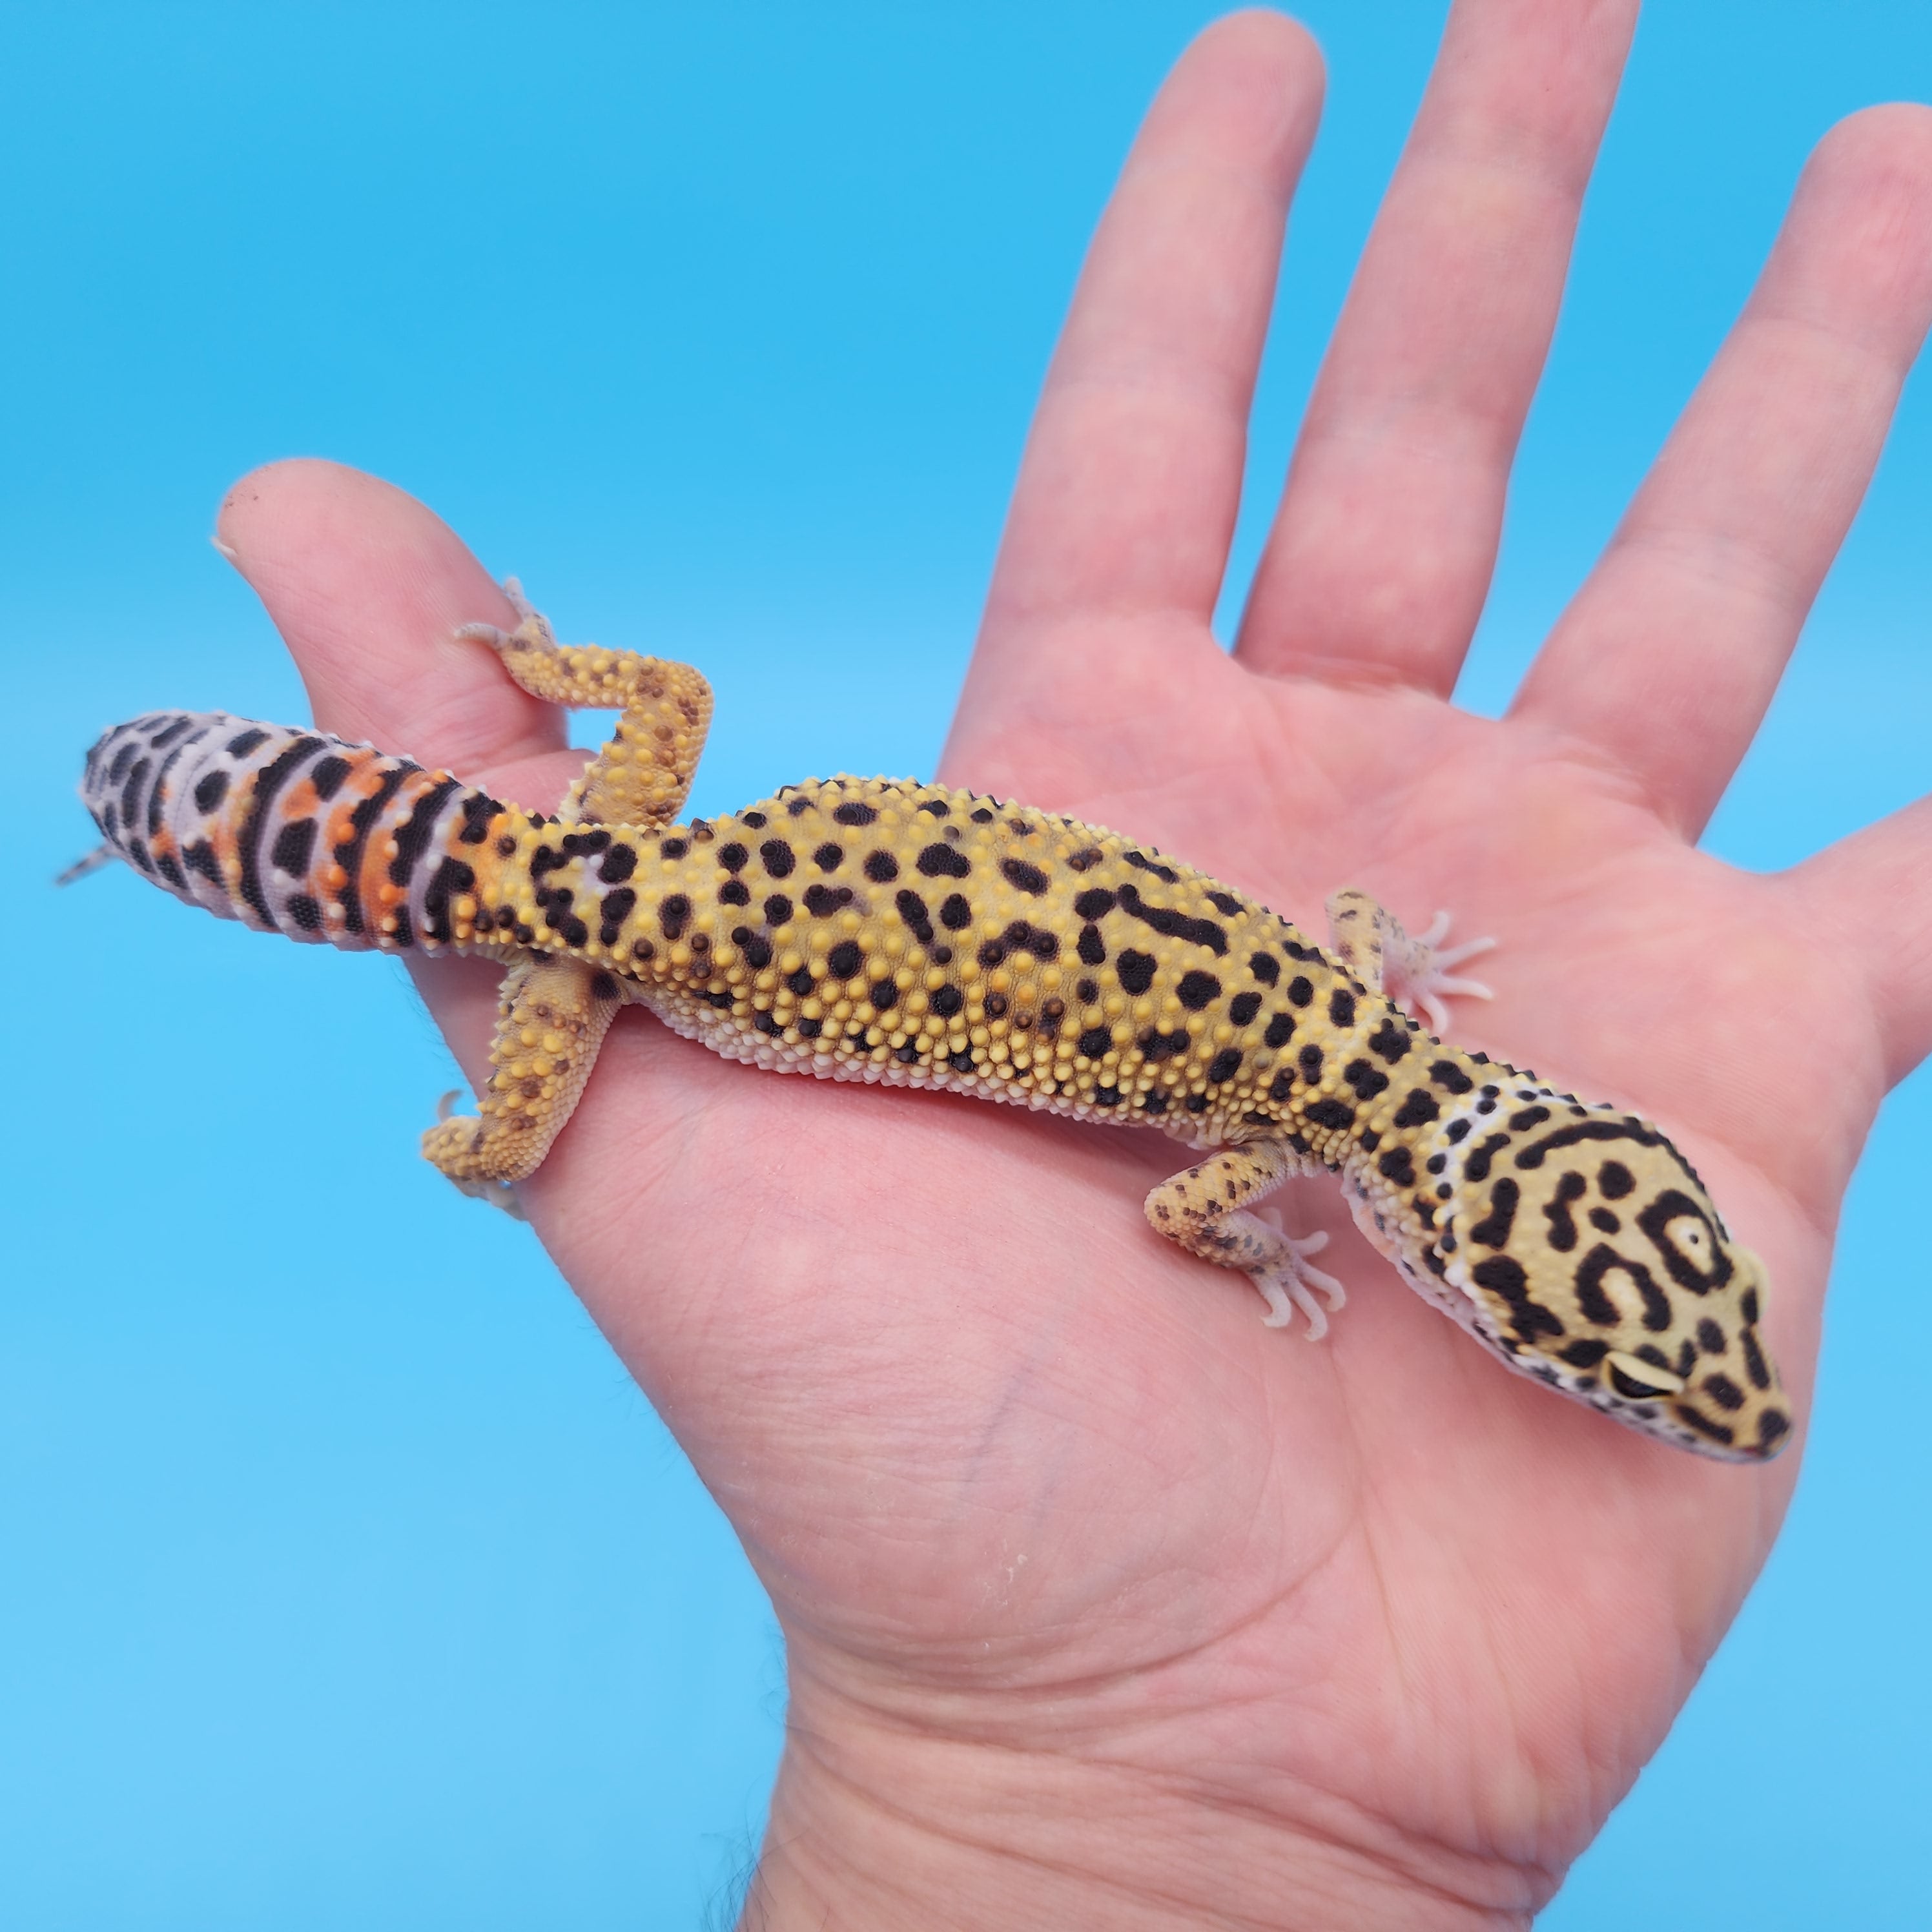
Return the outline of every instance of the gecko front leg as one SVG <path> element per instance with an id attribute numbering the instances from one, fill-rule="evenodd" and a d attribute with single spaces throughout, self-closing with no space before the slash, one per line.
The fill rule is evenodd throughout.
<path id="1" fill-rule="evenodd" d="M 1442 944 L 1450 930 L 1450 915 L 1441 910 L 1423 932 L 1412 935 L 1369 893 L 1351 887 L 1335 892 L 1326 902 L 1332 952 L 1370 992 L 1383 992 L 1406 1010 L 1418 1012 L 1438 1037 L 1446 1034 L 1450 1020 L 1445 995 L 1492 998 L 1492 991 L 1486 983 L 1453 974 L 1450 969 L 1496 947 L 1496 940 L 1485 936 L 1444 948 Z"/>
<path id="2" fill-rule="evenodd" d="M 1268 1304 L 1267 1326 L 1286 1326 L 1298 1309 L 1308 1320 L 1307 1339 L 1320 1340 L 1328 1328 L 1328 1313 L 1310 1290 L 1320 1289 L 1333 1310 L 1342 1306 L 1346 1294 L 1339 1280 L 1310 1264 L 1306 1258 L 1327 1244 L 1325 1232 L 1294 1238 L 1254 1208 L 1292 1176 L 1316 1171 L 1281 1141 L 1263 1140 L 1223 1148 L 1149 1192 L 1144 1210 L 1154 1228 L 1200 1258 L 1247 1273 Z"/>

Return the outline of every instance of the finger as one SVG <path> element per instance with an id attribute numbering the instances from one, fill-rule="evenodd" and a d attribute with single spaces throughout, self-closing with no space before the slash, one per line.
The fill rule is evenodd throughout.
<path id="1" fill-rule="evenodd" d="M 260 598 L 296 659 L 322 728 L 472 778 L 559 751 L 564 743 L 562 714 L 520 691 L 488 649 L 454 637 L 461 624 L 482 622 L 513 628 L 518 619 L 501 590 L 446 524 L 407 494 L 363 472 L 331 463 L 304 460 L 275 463 L 250 474 L 231 489 L 218 514 L 215 540 Z M 519 802 L 547 806 L 550 798 L 526 797 Z"/>
<path id="2" fill-rule="evenodd" d="M 1043 627 L 1084 616 L 1185 613 L 1204 626 L 1217 596 L 1238 503 L 1250 401 L 1264 338 L 1286 211 L 1318 117 L 1322 77 L 1319 56 L 1304 31 L 1280 16 L 1252 11 L 1217 22 L 1193 43 L 1154 100 L 1096 236 L 1047 378 L 1018 479 L 992 588 L 976 676 L 1028 650 Z"/>
<path id="3" fill-rule="evenodd" d="M 1839 124 L 1814 153 L 1760 283 L 1602 559 L 1551 637 L 1520 692 L 1512 715 L 1581 738 L 1636 776 L 1664 815 L 1692 837 L 1702 828 L 1755 732 L 1820 584 L 1870 480 L 1907 373 L 1932 316 L 1932 110 L 1894 105 L 1868 110 Z"/>
<path id="4" fill-rule="evenodd" d="M 1848 991 L 1862 990 L 1876 1018 L 1887 1088 L 1902 1079 L 1932 1052 L 1932 799 L 1922 799 L 1816 854 L 1786 876 L 1796 898 L 1790 925 L 1792 934 L 1820 934 L 1844 959 Z"/>
<path id="5" fill-rule="evenodd" d="M 1240 633 L 1242 661 L 1262 671 L 1408 684 L 1448 695 L 1467 649 L 1493 572 L 1510 467 L 1556 321 L 1582 198 L 1620 76 L 1637 10 L 1634 0 L 1458 0 L 1410 140 L 1382 206 L 1317 382 Z"/>

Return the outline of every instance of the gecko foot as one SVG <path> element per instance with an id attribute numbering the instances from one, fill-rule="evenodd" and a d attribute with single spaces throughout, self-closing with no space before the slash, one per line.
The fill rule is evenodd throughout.
<path id="1" fill-rule="evenodd" d="M 1326 1246 L 1329 1237 L 1324 1230 L 1296 1238 L 1282 1232 L 1278 1210 L 1257 1210 L 1257 1217 L 1268 1222 L 1279 1232 L 1288 1255 L 1267 1269 L 1250 1270 L 1250 1277 L 1268 1306 L 1264 1325 L 1279 1328 L 1292 1324 L 1298 1309 L 1307 1320 L 1306 1340 L 1322 1340 L 1328 1329 L 1328 1311 L 1338 1310 L 1346 1304 L 1346 1292 L 1340 1280 L 1310 1264 L 1306 1258 Z M 1325 1311 L 1311 1291 L 1318 1288 L 1328 1298 L 1328 1308 Z"/>
<path id="2" fill-rule="evenodd" d="M 1429 926 L 1418 934 L 1393 934 L 1385 956 L 1386 986 L 1390 997 L 1404 1006 L 1420 1010 L 1436 1036 L 1445 1035 L 1450 1022 L 1445 997 L 1457 995 L 1488 999 L 1494 998 L 1492 988 L 1483 982 L 1455 975 L 1450 969 L 1496 947 L 1497 941 L 1491 937 L 1478 938 L 1447 948 L 1442 945 L 1450 928 L 1450 914 L 1439 910 Z"/>

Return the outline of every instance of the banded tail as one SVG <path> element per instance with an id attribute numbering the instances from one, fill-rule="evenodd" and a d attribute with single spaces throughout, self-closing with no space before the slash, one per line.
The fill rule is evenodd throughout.
<path id="1" fill-rule="evenodd" d="M 463 854 L 479 858 L 505 806 L 448 774 L 321 733 L 261 724 L 220 713 L 162 712 L 110 728 L 88 753 L 80 795 L 112 853 L 184 902 L 259 929 L 348 950 L 400 950 L 451 940 L 452 904 L 476 886 L 477 868 Z M 65 878 L 92 868 L 85 860 Z"/>

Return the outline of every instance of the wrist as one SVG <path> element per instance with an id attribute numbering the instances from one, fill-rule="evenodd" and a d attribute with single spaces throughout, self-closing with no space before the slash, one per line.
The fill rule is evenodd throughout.
<path id="1" fill-rule="evenodd" d="M 1112 1932 L 1189 1932 L 1204 1924 L 1313 1932 L 1491 1932 L 1526 1926 L 1554 1887 L 1548 1874 L 1432 1846 L 1418 1848 L 1322 1793 L 1306 1796 L 1300 1820 L 1090 1752 L 970 1742 L 955 1735 L 862 1722 L 836 1721 L 794 1706 L 758 1867 L 744 1902 L 740 1932 L 782 1932 L 835 1925 L 844 1932 L 896 1932 L 910 1924 L 942 1932 L 994 1927 L 1004 1932 L 1103 1924 Z"/>

